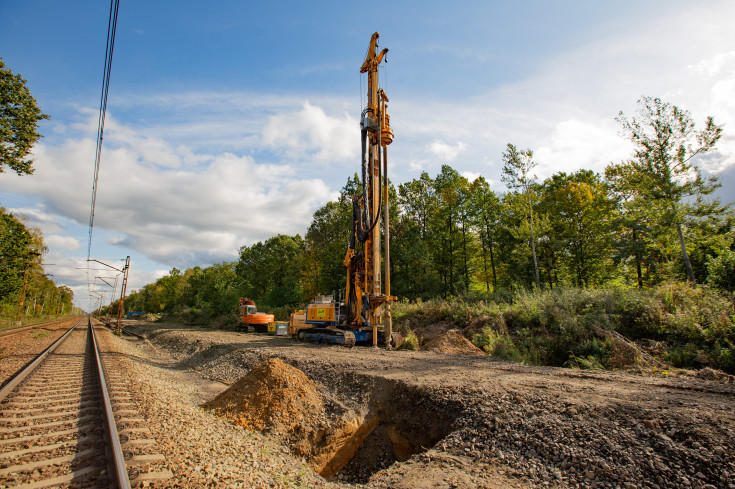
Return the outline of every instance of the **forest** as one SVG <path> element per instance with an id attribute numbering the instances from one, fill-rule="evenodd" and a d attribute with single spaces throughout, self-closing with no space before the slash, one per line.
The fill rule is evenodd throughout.
<path id="1" fill-rule="evenodd" d="M 18 217 L 0 207 L 0 324 L 4 326 L 20 321 L 25 322 L 71 314 L 73 310 L 73 292 L 69 287 L 56 285 L 45 272 L 43 266 L 43 256 L 48 250 L 44 243 L 43 233 L 37 228 L 30 228 Z"/>
<path id="2" fill-rule="evenodd" d="M 697 131 L 689 113 L 656 98 L 643 97 L 636 117 L 618 116 L 621 132 L 632 141 L 636 150 L 628 161 L 609 164 L 601 174 L 588 170 L 558 172 L 543 180 L 536 178 L 534 152 L 509 143 L 502 155 L 502 179 L 509 191 L 497 193 L 482 175 L 471 181 L 446 163 L 434 177 L 425 171 L 413 180 L 390 187 L 391 292 L 405 303 L 423 303 L 422 314 L 433 304 L 453 304 L 466 311 L 466 303 L 509 304 L 534 294 L 540 304 L 578 291 L 570 316 L 579 318 L 586 302 L 595 303 L 601 292 L 619 299 L 637 297 L 639 302 L 672 295 L 661 288 L 675 286 L 677 291 L 695 302 L 724 304 L 717 314 L 725 314 L 726 343 L 717 343 L 732 354 L 733 325 L 732 294 L 735 289 L 735 212 L 711 195 L 719 185 L 715 177 L 704 178 L 696 159 L 713 149 L 723 130 L 708 118 L 703 129 Z M 275 312 L 280 320 L 318 295 L 336 293 L 345 287 L 344 256 L 351 231 L 352 195 L 358 193 L 359 179 L 356 174 L 346 181 L 339 198 L 318 208 L 304 236 L 277 235 L 239 250 L 239 260 L 183 270 L 177 270 L 129 295 L 124 309 L 179 314 L 189 318 L 223 316 L 234 320 L 239 296 L 251 297 L 262 310 Z M 577 354 L 570 348 L 558 360 L 538 359 L 540 363 L 562 364 Z M 472 315 L 455 321 L 464 326 L 472 321 Z"/>

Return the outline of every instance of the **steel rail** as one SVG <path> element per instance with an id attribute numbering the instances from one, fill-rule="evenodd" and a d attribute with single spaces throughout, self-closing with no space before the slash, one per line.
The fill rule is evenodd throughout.
<path id="1" fill-rule="evenodd" d="M 13 377 L 14 378 L 0 390 L 0 400 L 4 399 L 37 367 L 41 364 L 43 360 L 61 344 L 82 321 L 81 319 L 63 335 L 37 356 L 35 360 Z"/>
<path id="2" fill-rule="evenodd" d="M 115 470 L 117 485 L 119 489 L 128 489 L 131 487 L 122 450 L 111 404 L 107 389 L 105 378 L 101 361 L 99 354 L 99 349 L 94 331 L 94 327 L 90 322 L 89 326 L 90 330 L 100 385 L 102 397 L 102 402 L 105 415 L 108 434 L 113 457 L 113 463 Z"/>
<path id="3" fill-rule="evenodd" d="M 121 329 L 122 333 L 132 336 L 134 336 L 140 339 L 145 340 L 146 338 L 144 335 L 138 334 L 131 331 L 127 330 L 124 328 Z"/>
<path id="4" fill-rule="evenodd" d="M 146 338 L 145 336 L 137 333 L 135 333 L 124 328 L 121 328 L 121 332 L 130 336 L 134 336 L 140 339 L 145 340 Z M 110 323 L 98 319 L 103 325 L 105 327 L 109 330 L 114 332 L 114 330 L 110 325 L 111 321 Z"/>

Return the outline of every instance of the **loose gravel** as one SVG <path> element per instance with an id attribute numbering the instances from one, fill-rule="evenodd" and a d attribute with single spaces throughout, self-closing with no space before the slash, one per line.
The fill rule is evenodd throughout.
<path id="1" fill-rule="evenodd" d="M 0 336 L 0 387 L 4 386 L 12 377 L 17 372 L 80 320 L 78 317 L 57 322 L 41 323 L 31 329 L 10 335 Z"/>
<path id="2" fill-rule="evenodd" d="M 137 345 L 115 338 L 137 387 L 140 408 L 162 445 L 179 484 L 191 479 L 196 485 L 268 487 L 350 487 L 348 480 L 365 487 L 554 487 L 735 489 L 735 385 L 721 382 L 660 376 L 646 377 L 617 372 L 595 372 L 542 367 L 526 367 L 483 357 L 426 352 L 403 352 L 294 343 L 290 339 L 139 322 L 135 328 L 148 336 L 149 343 Z M 197 407 L 223 389 L 207 389 L 213 380 L 229 385 L 245 375 L 255 365 L 274 356 L 303 371 L 323 391 L 352 409 L 377 410 L 385 427 L 402 426 L 401 439 L 426 440 L 434 445 L 417 447 L 407 462 L 364 464 L 328 482 L 313 473 L 286 448 L 259 433 L 244 431 Z"/>
<path id="3" fill-rule="evenodd" d="M 108 331 L 104 335 L 104 351 L 114 357 L 109 367 L 126 373 L 130 380 L 130 394 L 157 443 L 157 450 L 166 457 L 165 467 L 173 473 L 173 477 L 167 481 L 144 483 L 142 487 L 217 487 L 250 488 L 327 488 L 333 486 L 311 471 L 305 463 L 291 456 L 287 448 L 275 443 L 259 433 L 236 426 L 202 409 L 201 404 L 216 392 L 222 390 L 223 386 L 172 368 L 168 356 L 160 353 L 151 355 L 151 349 L 142 349 L 131 340 L 118 338 Z"/>

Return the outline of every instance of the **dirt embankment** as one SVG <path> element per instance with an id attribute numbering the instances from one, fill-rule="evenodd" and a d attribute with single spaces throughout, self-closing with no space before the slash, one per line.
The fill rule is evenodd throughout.
<path id="1" fill-rule="evenodd" d="M 476 355 L 485 356 L 485 353 L 474 345 L 466 338 L 456 331 L 450 330 L 433 338 L 421 347 L 422 350 L 429 351 L 434 351 L 458 355 Z"/>
<path id="2" fill-rule="evenodd" d="M 455 355 L 430 351 L 402 352 L 294 343 L 291 339 L 223 332 L 206 332 L 163 325 L 141 325 L 152 343 L 175 358 L 172 368 L 197 371 L 208 378 L 234 384 L 262 362 L 274 358 L 300 370 L 314 385 L 325 407 L 326 424 L 334 428 L 347 412 L 374 419 L 353 458 L 335 474 L 338 480 L 369 483 L 369 487 L 502 487 L 512 484 L 524 486 L 672 488 L 735 488 L 735 385 L 695 378 L 647 377 L 617 372 L 584 371 L 543 367 L 526 367 L 478 355 Z M 318 432 L 318 428 L 308 427 L 310 433 Z"/>

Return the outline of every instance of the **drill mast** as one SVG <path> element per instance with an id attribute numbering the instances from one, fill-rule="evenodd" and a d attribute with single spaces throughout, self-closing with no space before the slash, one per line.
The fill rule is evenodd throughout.
<path id="1" fill-rule="evenodd" d="M 386 109 L 388 98 L 383 90 L 379 88 L 378 77 L 379 66 L 389 49 L 377 52 L 379 33 L 372 34 L 367 56 L 359 71 L 367 74 L 367 106 L 362 110 L 361 129 L 362 157 L 362 195 L 353 195 L 353 231 L 345 262 L 348 269 L 347 290 L 348 317 L 350 324 L 359 327 L 371 327 L 373 346 L 377 346 L 378 336 L 378 326 L 383 324 L 385 314 L 385 326 L 383 335 L 389 345 L 391 334 L 390 304 L 394 298 L 390 296 L 388 202 L 387 169 L 387 146 L 394 140 Z M 383 293 L 381 283 L 381 249 L 380 245 L 381 225 L 381 209 L 385 242 L 385 293 Z"/>

